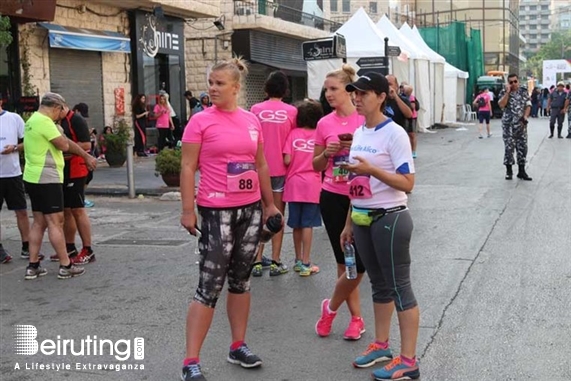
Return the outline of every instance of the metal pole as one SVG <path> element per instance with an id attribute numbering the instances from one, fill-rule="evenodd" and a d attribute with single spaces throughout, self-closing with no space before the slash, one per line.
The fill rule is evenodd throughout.
<path id="1" fill-rule="evenodd" d="M 134 178 L 134 172 L 133 149 L 133 142 L 128 142 L 126 147 L 127 155 L 127 174 L 128 186 L 129 198 L 134 199 L 136 196 Z"/>
<path id="2" fill-rule="evenodd" d="M 389 39 L 390 38 L 386 37 L 384 39 L 385 44 L 384 46 L 385 66 L 386 66 L 385 71 L 385 75 L 388 75 L 390 72 L 389 68 L 390 64 L 389 55 L 388 56 L 389 43 Z"/>

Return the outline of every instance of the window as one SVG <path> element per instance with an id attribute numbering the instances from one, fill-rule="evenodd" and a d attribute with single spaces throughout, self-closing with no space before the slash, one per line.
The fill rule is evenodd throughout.
<path id="1" fill-rule="evenodd" d="M 338 4 L 337 0 L 330 0 L 330 11 L 333 12 L 338 12 Z"/>
<path id="2" fill-rule="evenodd" d="M 529 37 L 531 39 L 537 39 L 538 35 L 536 34 L 530 34 Z"/>
<path id="3" fill-rule="evenodd" d="M 534 5 L 529 7 L 530 11 L 536 11 L 537 10 L 537 6 Z"/>
<path id="4" fill-rule="evenodd" d="M 529 48 L 532 49 L 537 49 L 537 44 L 529 44 Z"/>
<path id="5" fill-rule="evenodd" d="M 350 13 L 351 9 L 351 4 L 350 0 L 342 0 L 342 12 L 345 13 Z"/>
<path id="6" fill-rule="evenodd" d="M 537 30 L 537 25 L 531 25 L 529 29 L 532 30 Z"/>
<path id="7" fill-rule="evenodd" d="M 377 2 L 370 2 L 369 5 L 369 13 L 373 14 L 377 14 Z"/>
<path id="8" fill-rule="evenodd" d="M 537 19 L 537 15 L 530 15 L 529 18 L 529 20 L 536 20 Z"/>
<path id="9" fill-rule="evenodd" d="M 549 6 L 547 5 L 542 5 L 541 8 L 541 10 L 549 10 Z"/>

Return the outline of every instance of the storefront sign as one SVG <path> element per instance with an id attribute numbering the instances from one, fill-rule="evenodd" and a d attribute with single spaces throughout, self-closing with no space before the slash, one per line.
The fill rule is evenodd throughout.
<path id="1" fill-rule="evenodd" d="M 138 19 L 142 18 L 144 20 L 139 20 L 140 24 L 138 32 L 139 36 L 137 42 L 139 48 L 149 57 L 155 57 L 159 53 L 167 53 L 179 52 L 182 39 L 182 35 L 173 31 L 167 31 L 173 27 L 169 27 L 169 22 L 165 17 L 158 18 L 149 12 L 143 15 L 138 15 Z"/>
<path id="2" fill-rule="evenodd" d="M 29 112 L 33 112 L 38 110 L 39 106 L 39 97 L 35 96 L 24 96 L 19 99 L 17 107 L 18 113 Z"/>
<path id="3" fill-rule="evenodd" d="M 344 36 L 340 35 L 334 35 L 334 36 L 322 39 L 306 41 L 302 45 L 303 59 L 306 61 L 340 58 L 346 58 L 346 45 Z"/>

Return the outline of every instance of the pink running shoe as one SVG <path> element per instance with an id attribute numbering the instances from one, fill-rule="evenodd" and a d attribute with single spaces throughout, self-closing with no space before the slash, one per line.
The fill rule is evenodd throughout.
<path id="1" fill-rule="evenodd" d="M 328 309 L 330 301 L 329 299 L 324 299 L 321 304 L 321 316 L 316 324 L 315 328 L 317 335 L 321 337 L 325 337 L 329 336 L 332 328 L 332 324 L 334 319 L 336 315 L 336 312 L 332 313 L 328 313 Z"/>
<path id="2" fill-rule="evenodd" d="M 363 319 L 360 317 L 352 316 L 351 320 L 347 329 L 344 334 L 344 340 L 353 340 L 355 341 L 360 339 L 362 334 L 366 332 L 366 331 Z"/>

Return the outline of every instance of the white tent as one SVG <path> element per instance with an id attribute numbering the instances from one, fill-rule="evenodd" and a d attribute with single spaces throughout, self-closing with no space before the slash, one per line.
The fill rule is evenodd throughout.
<path id="1" fill-rule="evenodd" d="M 444 69 L 445 59 L 440 55 L 432 50 L 424 41 L 421 36 L 413 31 L 407 23 L 405 23 L 400 27 L 400 32 L 414 42 L 417 48 L 427 54 L 431 62 L 430 66 L 429 79 L 432 103 L 432 105 L 427 105 L 428 106 L 432 106 L 430 125 L 441 121 L 444 104 L 444 80 L 445 82 Z"/>
<path id="2" fill-rule="evenodd" d="M 450 64 L 446 63 L 444 67 L 444 88 L 442 92 L 444 95 L 444 121 L 457 121 L 457 106 L 465 103 L 464 99 L 466 90 L 466 80 L 469 76 L 468 73 L 456 68 Z M 422 37 L 417 27 L 413 25 L 411 31 L 416 38 L 420 45 L 441 57 L 428 46 Z"/>
<path id="3" fill-rule="evenodd" d="M 362 7 L 335 33 L 343 35 L 346 41 L 347 61 L 352 66 L 358 71 L 359 67 L 356 63 L 359 58 L 364 57 L 384 57 L 384 41 L 385 35 L 380 32 L 366 13 Z M 326 74 L 333 70 L 339 69 L 342 65 L 342 59 L 333 59 L 329 60 L 307 61 L 308 79 L 308 96 L 317 100 L 320 96 Z"/>
<path id="4" fill-rule="evenodd" d="M 429 79 L 430 62 L 427 54 L 408 38 L 399 31 L 389 19 L 386 15 L 383 15 L 376 25 L 382 33 L 386 34 L 389 39 L 389 45 L 398 45 L 404 55 L 408 55 L 410 59 L 406 62 L 402 62 L 402 58 L 394 59 L 391 73 L 398 78 L 400 82 L 405 81 L 411 84 L 421 107 L 418 113 L 417 126 L 420 131 L 424 130 L 432 125 L 432 113 L 433 115 L 431 86 Z M 408 70 L 409 76 L 405 75 Z M 405 66 L 403 71 L 402 66 Z"/>

